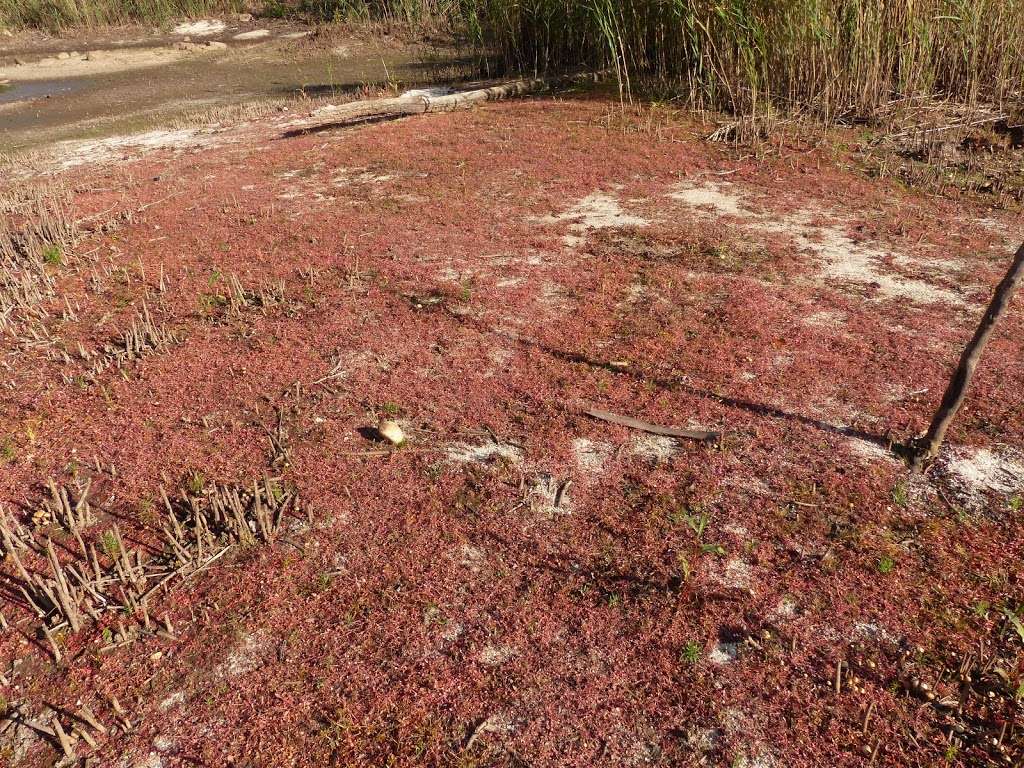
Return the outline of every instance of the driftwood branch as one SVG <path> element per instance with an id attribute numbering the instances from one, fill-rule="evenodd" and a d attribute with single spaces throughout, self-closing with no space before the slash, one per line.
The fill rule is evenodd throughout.
<path id="1" fill-rule="evenodd" d="M 948 429 L 963 404 L 977 365 L 996 326 L 1006 310 L 1024 276 L 1024 244 L 1022 244 L 1005 276 L 996 289 L 991 302 L 971 340 L 967 345 L 926 435 L 912 446 L 912 468 L 918 472 L 926 463 L 936 457 L 941 447 Z"/>
<path id="2" fill-rule="evenodd" d="M 323 107 L 314 111 L 309 119 L 289 124 L 286 136 L 294 136 L 340 126 L 375 120 L 392 119 L 408 116 L 470 109 L 486 102 L 498 101 L 538 92 L 559 85 L 563 85 L 588 79 L 595 81 L 601 77 L 601 72 L 585 75 L 576 75 L 552 79 L 544 78 L 521 79 L 485 88 L 480 88 L 436 96 L 431 96 L 418 93 L 392 98 L 358 101 L 341 105 Z"/>
<path id="3" fill-rule="evenodd" d="M 601 410 L 592 409 L 583 412 L 593 418 L 629 428 L 649 433 L 668 437 L 690 439 L 700 441 L 712 442 L 719 439 L 719 433 L 706 431 L 668 427 L 647 423 L 630 417 L 624 416 Z"/>

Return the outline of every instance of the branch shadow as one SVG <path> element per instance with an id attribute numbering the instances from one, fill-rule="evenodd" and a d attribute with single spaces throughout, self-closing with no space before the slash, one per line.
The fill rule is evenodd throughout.
<path id="1" fill-rule="evenodd" d="M 604 369 L 619 375 L 626 375 L 652 383 L 661 389 L 681 391 L 694 396 L 712 400 L 722 405 L 738 409 L 761 416 L 794 421 L 832 434 L 860 439 L 890 450 L 892 443 L 885 436 L 850 427 L 837 425 L 819 419 L 750 400 L 715 393 L 692 385 L 678 379 L 651 378 L 616 367 L 604 361 L 596 360 L 581 354 L 557 349 L 538 342 L 520 339 L 522 343 L 564 361 Z"/>
<path id="2" fill-rule="evenodd" d="M 509 334 L 493 328 L 477 328 L 477 330 L 493 333 L 512 343 L 537 351 L 565 362 L 601 369 L 670 391 L 680 391 L 693 396 L 711 400 L 724 406 L 744 411 L 758 416 L 791 421 L 834 435 L 862 440 L 880 447 L 905 460 L 910 460 L 914 454 L 913 444 L 895 442 L 884 435 L 847 426 L 842 426 L 766 404 L 721 394 L 689 384 L 682 380 L 647 376 L 580 353 L 559 349 L 539 341 Z M 466 317 L 452 314 L 455 319 L 464 324 L 480 325 Z"/>

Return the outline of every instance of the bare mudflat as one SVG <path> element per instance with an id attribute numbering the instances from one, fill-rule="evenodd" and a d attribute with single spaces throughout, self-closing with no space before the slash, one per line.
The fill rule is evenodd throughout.
<path id="1" fill-rule="evenodd" d="M 570 91 L 454 113 L 297 133 L 294 109 L 217 127 L 189 125 L 69 142 L 17 161 L 3 175 L 10 252 L 0 348 L 0 496 L 4 537 L 1 754 L 15 766 L 71 765 L 84 758 L 108 766 L 795 766 L 1016 765 L 1024 754 L 1017 715 L 1024 631 L 1007 601 L 1019 593 L 1024 544 L 1024 313 L 1012 312 L 991 345 L 966 409 L 937 463 L 913 479 L 895 448 L 925 428 L 958 356 L 1024 231 L 1018 212 L 926 193 L 858 171 L 843 140 L 781 145 L 760 159 L 702 140 L 708 131 L 678 116 L 627 109 L 597 93 Z M 587 416 L 594 408 L 660 425 L 720 433 L 717 443 L 654 435 Z M 382 420 L 396 422 L 406 440 L 398 447 L 375 430 Z M 14 251 L 39 241 L 41 257 L 25 266 Z M 216 66 L 187 57 L 161 71 Z"/>
<path id="2" fill-rule="evenodd" d="M 294 23 L 271 20 L 230 21 L 203 20 L 179 23 L 155 34 L 151 29 L 129 28 L 57 39 L 26 33 L 10 38 L 0 37 L 0 104 L 0 152 L 17 152 L 62 140 L 87 137 L 96 138 L 155 127 L 221 107 L 262 102 L 288 107 L 292 101 L 386 87 L 430 82 L 440 76 L 450 79 L 458 72 L 449 49 L 377 37 L 354 37 Z"/>

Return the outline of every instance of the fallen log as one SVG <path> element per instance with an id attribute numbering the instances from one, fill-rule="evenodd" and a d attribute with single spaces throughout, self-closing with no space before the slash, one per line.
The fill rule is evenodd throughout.
<path id="1" fill-rule="evenodd" d="M 720 437 L 720 433 L 707 431 L 668 427 L 648 423 L 629 417 L 601 410 L 591 409 L 583 412 L 593 418 L 629 428 L 657 435 L 678 438 L 690 439 L 699 441 L 712 442 L 717 441 Z"/>
<path id="2" fill-rule="evenodd" d="M 448 112 L 470 109 L 487 102 L 499 101 L 542 91 L 553 87 L 586 80 L 597 81 L 602 73 L 591 73 L 586 75 L 575 75 L 550 79 L 546 78 L 521 79 L 488 87 L 437 95 L 416 91 L 404 96 L 351 102 L 346 104 L 322 107 L 314 111 L 308 119 L 291 123 L 287 126 L 286 137 L 293 136 L 356 123 L 433 113 Z"/>

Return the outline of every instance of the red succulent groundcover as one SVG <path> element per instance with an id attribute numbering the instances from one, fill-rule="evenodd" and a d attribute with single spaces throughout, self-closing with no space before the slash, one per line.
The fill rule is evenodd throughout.
<path id="1" fill-rule="evenodd" d="M 911 478 L 897 448 L 925 428 L 959 354 L 1022 234 L 1017 214 L 920 193 L 860 174 L 834 144 L 782 146 L 760 158 L 702 142 L 691 125 L 649 126 L 601 99 L 539 99 L 288 137 L 276 118 L 141 154 L 121 148 L 109 159 L 6 184 L 65 186 L 83 231 L 70 254 L 47 268 L 56 282 L 45 316 L 12 321 L 3 333 L 0 498 L 8 516 L 69 566 L 82 559 L 73 535 L 38 513 L 54 485 L 88 489 L 93 518 L 80 535 L 106 568 L 113 525 L 139 558 L 165 554 L 165 502 L 269 479 L 301 500 L 269 542 L 237 543 L 208 565 L 152 591 L 144 612 L 100 611 L 77 632 L 56 626 L 47 640 L 6 559 L 0 665 L 6 719 L 0 750 L 13 766 L 69 765 L 54 717 L 78 760 L 97 766 L 874 766 L 1016 764 L 1021 755 L 1021 594 L 1024 401 L 1024 314 L 1017 303 L 994 340 L 944 454 L 923 477 Z M 717 443 L 675 440 L 588 418 L 593 407 L 659 424 L 720 431 Z M 380 419 L 396 420 L 408 439 L 397 449 L 373 432 Z M 134 355 L 124 342 L 133 322 L 147 322 Z M 44 557 L 27 549 L 25 567 L 45 572 Z M 80 720 L 86 706 L 107 733 Z"/>

